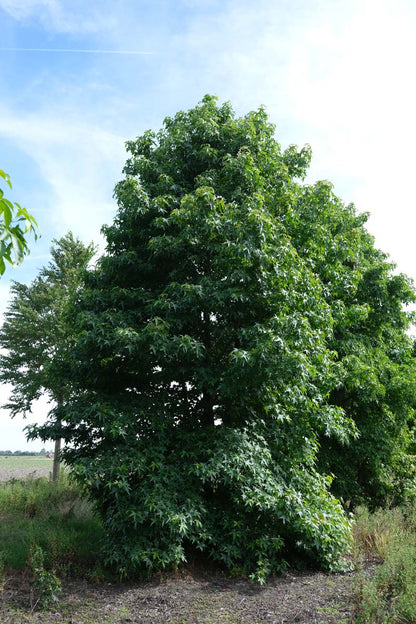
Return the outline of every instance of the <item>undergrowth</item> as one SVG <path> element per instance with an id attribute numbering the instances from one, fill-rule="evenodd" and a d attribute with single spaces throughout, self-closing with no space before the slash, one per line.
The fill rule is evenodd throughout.
<path id="1" fill-rule="evenodd" d="M 355 547 L 357 560 L 367 557 L 374 557 L 381 562 L 376 568 L 373 576 L 366 576 L 363 571 L 358 572 L 356 586 L 356 604 L 354 624 L 416 624 L 416 511 L 414 507 L 399 509 L 380 510 L 372 514 L 362 508 L 357 510 L 355 530 Z"/>
<path id="2" fill-rule="evenodd" d="M 78 486 L 65 475 L 57 484 L 45 478 L 32 478 L 13 480 L 0 484 L 0 556 L 5 570 L 16 570 L 29 567 L 34 552 L 42 551 L 42 565 L 47 570 L 53 570 L 62 576 L 100 577 L 103 573 L 101 564 L 100 545 L 103 535 L 101 522 L 94 512 L 90 504 L 82 495 Z"/>
<path id="3" fill-rule="evenodd" d="M 6 571 L 22 569 L 28 570 L 32 581 L 32 608 L 49 608 L 59 600 L 60 579 L 72 577 L 100 580 L 108 574 L 103 566 L 100 545 L 103 538 L 103 529 L 89 502 L 83 497 L 78 486 L 65 475 L 59 483 L 54 483 L 44 478 L 16 480 L 0 484 L 0 594 Z M 358 508 L 355 513 L 354 536 L 354 557 L 357 569 L 355 589 L 355 610 L 351 621 L 355 624 L 416 624 L 416 507 L 409 507 L 381 510 L 371 513 L 365 508 Z M 368 558 L 376 563 L 373 574 L 366 573 Z"/>

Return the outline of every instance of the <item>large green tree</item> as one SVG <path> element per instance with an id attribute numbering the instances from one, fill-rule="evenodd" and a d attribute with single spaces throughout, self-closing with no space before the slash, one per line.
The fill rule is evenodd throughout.
<path id="1" fill-rule="evenodd" d="M 290 148 L 282 153 L 263 109 L 237 119 L 228 103 L 220 106 L 208 95 L 196 108 L 167 119 L 159 133 L 148 132 L 126 145 L 130 155 L 115 193 L 119 209 L 113 225 L 104 228 L 108 250 L 88 276 L 78 309 L 78 333 L 76 343 L 55 361 L 55 369 L 71 389 L 70 398 L 53 411 L 51 421 L 35 432 L 45 439 L 57 430 L 68 441 L 63 454 L 96 503 L 106 525 L 108 561 L 126 573 L 178 564 L 196 548 L 230 568 L 242 569 L 260 580 L 284 567 L 286 561 L 301 558 L 335 569 L 350 540 L 349 524 L 338 501 L 328 491 L 330 480 L 319 473 L 315 467 L 319 436 L 332 436 L 344 443 L 356 430 L 340 408 L 326 400 L 342 381 L 342 369 L 330 347 L 334 322 L 325 291 L 312 260 L 299 254 L 289 235 L 298 209 L 299 182 L 309 164 L 310 150 Z"/>
<path id="2" fill-rule="evenodd" d="M 353 205 L 345 206 L 334 194 L 330 183 L 302 184 L 312 153 L 292 146 L 282 153 L 263 109 L 237 119 L 230 106 L 207 96 L 197 108 L 168 119 L 159 133 L 148 132 L 126 145 L 130 155 L 115 193 L 119 207 L 113 226 L 104 228 L 108 251 L 88 277 L 77 310 L 77 339 L 54 360 L 54 371 L 72 393 L 52 414 L 51 422 L 33 432 L 45 438 L 60 433 L 68 442 L 64 455 L 98 507 L 107 529 L 107 559 L 125 573 L 177 564 L 197 548 L 231 568 L 241 568 L 261 580 L 295 558 L 310 559 L 329 569 L 336 567 L 349 539 L 349 526 L 340 506 L 329 490 L 333 473 L 333 493 L 354 504 L 362 500 L 378 505 L 394 492 L 402 495 L 411 460 L 412 426 L 415 402 L 415 366 L 408 331 L 412 318 L 403 307 L 414 299 L 413 287 L 407 277 L 397 274 L 364 227 L 367 215 L 358 215 Z"/>
<path id="3" fill-rule="evenodd" d="M 4 273 L 6 269 L 5 260 L 12 265 L 20 264 L 24 257 L 28 253 L 27 234 L 32 233 L 36 241 L 38 228 L 35 218 L 29 214 L 27 210 L 15 202 L 12 202 L 5 197 L 2 189 L 0 187 L 0 276 Z M 6 182 L 11 190 L 12 186 L 9 175 L 0 169 L 0 177 Z"/>
<path id="4" fill-rule="evenodd" d="M 55 240 L 51 252 L 52 259 L 29 285 L 13 282 L 11 288 L 11 301 L 4 315 L 4 322 L 0 332 L 0 348 L 4 350 L 0 359 L 0 381 L 12 384 L 12 392 L 8 402 L 4 407 L 14 416 L 18 414 L 25 415 L 30 412 L 34 401 L 46 394 L 50 400 L 60 405 L 64 404 L 70 391 L 63 380 L 56 375 L 52 361 L 59 349 L 66 347 L 73 338 L 74 329 L 72 321 L 73 317 L 68 313 L 68 307 L 77 296 L 82 280 L 82 274 L 95 251 L 94 245 L 87 246 L 69 233 L 59 240 Z M 52 436 L 55 441 L 55 457 L 53 474 L 54 480 L 58 478 L 59 464 L 60 436 L 56 434 Z"/>

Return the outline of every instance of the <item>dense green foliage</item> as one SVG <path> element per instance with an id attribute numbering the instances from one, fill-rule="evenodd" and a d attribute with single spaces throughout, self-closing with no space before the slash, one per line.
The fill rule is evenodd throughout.
<path id="1" fill-rule="evenodd" d="M 329 183 L 320 182 L 313 186 L 305 186 L 298 195 L 296 215 L 288 230 L 300 256 L 311 263 L 322 284 L 325 298 L 330 307 L 334 325 L 328 345 L 337 355 L 342 383 L 330 392 L 329 402 L 342 407 L 347 415 L 353 419 L 360 433 L 358 439 L 346 447 L 333 438 L 321 438 L 319 465 L 321 472 L 336 474 L 333 491 L 351 504 L 365 502 L 373 507 L 383 504 L 387 500 L 399 502 L 406 493 L 414 492 L 414 459 L 409 453 L 413 438 L 412 428 L 416 398 L 416 368 L 412 348 L 412 340 L 407 333 L 414 315 L 406 311 L 405 305 L 415 301 L 415 293 L 408 277 L 393 273 L 394 265 L 388 262 L 386 255 L 375 248 L 373 239 L 363 227 L 368 215 L 358 215 L 353 206 L 346 206 L 335 196 Z"/>
<path id="2" fill-rule="evenodd" d="M 335 473 L 335 486 L 345 500 L 384 495 L 395 474 L 395 464 L 405 463 L 414 400 L 412 347 L 405 333 L 410 320 L 401 307 L 414 296 L 406 277 L 392 275 L 392 269 L 363 227 L 365 219 L 335 197 L 329 184 L 301 185 L 310 159 L 310 148 L 281 150 L 263 109 L 237 119 L 228 103 L 220 106 L 208 95 L 196 108 L 167 119 L 159 133 L 149 132 L 126 145 L 130 155 L 115 193 L 119 209 L 113 225 L 104 228 L 108 250 L 88 276 L 77 307 L 77 340 L 54 359 L 54 373 L 70 391 L 67 401 L 54 410 L 50 422 L 32 432 L 44 438 L 61 436 L 69 443 L 63 454 L 102 515 L 107 537 L 107 559 L 125 574 L 177 565 L 197 549 L 230 568 L 242 570 L 261 581 L 290 561 L 305 560 L 331 570 L 337 567 L 350 541 L 350 526 L 341 506 L 330 492 L 329 472 Z"/>
<path id="3" fill-rule="evenodd" d="M 297 556 L 334 568 L 349 540 L 349 528 L 340 506 L 327 491 L 328 482 L 314 470 L 317 430 L 346 439 L 351 427 L 338 408 L 325 404 L 323 398 L 337 383 L 338 374 L 326 342 L 333 322 L 318 279 L 294 250 L 280 215 L 295 189 L 289 167 L 303 166 L 304 155 L 291 150 L 286 163 L 263 111 L 236 120 L 228 104 L 218 108 L 213 98 L 207 98 L 197 109 L 168 120 L 159 135 L 148 133 L 128 145 L 131 156 L 125 168 L 126 178 L 115 187 L 120 209 L 113 226 L 105 228 L 108 250 L 88 279 L 79 314 L 79 337 L 66 362 L 73 387 L 73 398 L 56 415 L 62 423 L 61 434 L 72 444 L 65 452 L 66 462 L 75 467 L 101 512 L 108 533 L 107 558 L 128 573 L 144 566 L 149 569 L 178 564 L 196 547 L 230 567 L 242 568 L 260 579 L 284 566 L 285 558 Z"/>
<path id="4" fill-rule="evenodd" d="M 29 214 L 27 210 L 15 202 L 13 203 L 5 197 L 2 189 L 0 187 L 0 276 L 4 273 L 6 268 L 5 261 L 13 265 L 20 264 L 24 257 L 28 253 L 27 234 L 32 234 L 36 241 L 38 228 L 35 218 Z M 11 190 L 12 186 L 9 175 L 0 168 L 0 177 L 6 182 Z"/>

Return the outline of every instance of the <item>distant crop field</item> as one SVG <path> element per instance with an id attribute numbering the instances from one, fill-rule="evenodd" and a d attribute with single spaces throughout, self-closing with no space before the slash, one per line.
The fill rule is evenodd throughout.
<path id="1" fill-rule="evenodd" d="M 35 477 L 48 476 L 52 472 L 53 460 L 40 456 L 0 456 L 0 481 L 7 481 L 14 478 L 24 478 L 31 475 Z"/>

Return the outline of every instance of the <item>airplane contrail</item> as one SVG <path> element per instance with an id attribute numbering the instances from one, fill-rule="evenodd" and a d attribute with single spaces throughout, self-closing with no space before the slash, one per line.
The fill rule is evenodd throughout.
<path id="1" fill-rule="evenodd" d="M 152 52 L 141 51 L 121 50 L 111 50 L 89 49 L 64 49 L 42 48 L 18 48 L 0 47 L 0 51 L 18 52 L 22 52 L 61 53 L 75 53 L 98 54 L 132 55 L 151 55 Z"/>

